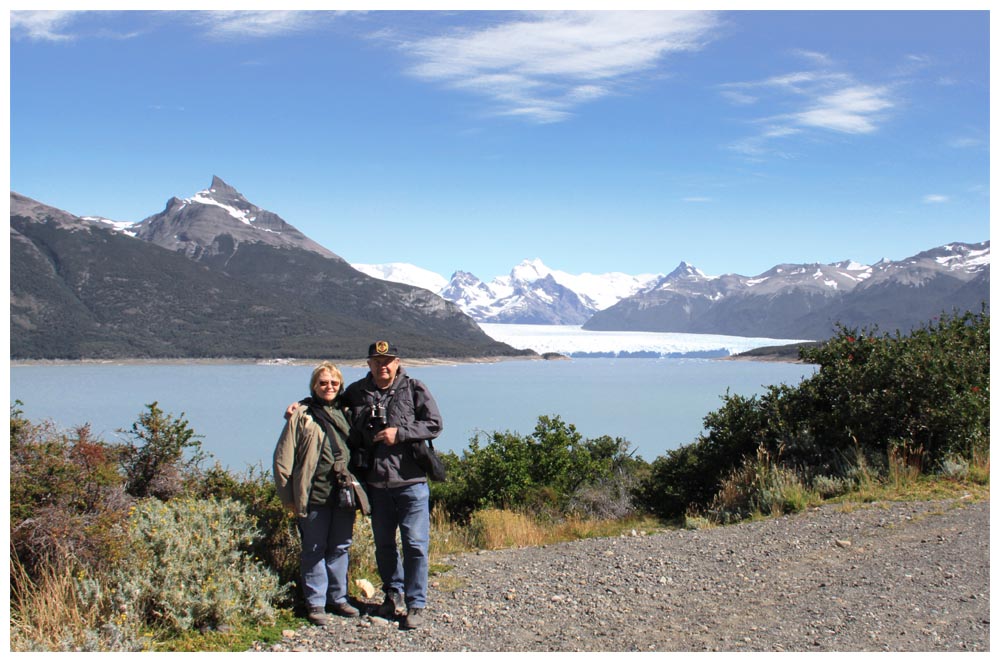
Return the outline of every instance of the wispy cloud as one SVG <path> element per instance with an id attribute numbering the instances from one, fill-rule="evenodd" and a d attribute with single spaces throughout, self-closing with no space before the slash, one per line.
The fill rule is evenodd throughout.
<path id="1" fill-rule="evenodd" d="M 16 38 L 20 37 L 40 41 L 66 41 L 75 38 L 65 30 L 74 20 L 77 12 L 67 11 L 10 11 L 10 21 L 11 37 Z"/>
<path id="2" fill-rule="evenodd" d="M 928 194 L 923 197 L 923 202 L 926 204 L 939 204 L 948 202 L 951 199 L 947 196 L 938 194 Z"/>
<path id="3" fill-rule="evenodd" d="M 816 130 L 852 135 L 874 133 L 897 105 L 892 88 L 886 85 L 876 85 L 859 82 L 850 74 L 833 68 L 831 59 L 824 54 L 797 50 L 794 55 L 823 66 L 773 76 L 763 80 L 726 83 L 719 87 L 722 96 L 731 102 L 743 106 L 764 108 L 763 114 L 749 121 L 761 127 L 755 134 L 733 144 L 730 148 L 748 155 L 758 156 L 777 151 L 772 142 L 777 139 Z"/>
<path id="4" fill-rule="evenodd" d="M 690 203 L 705 203 L 712 202 L 712 198 L 699 196 L 692 196 L 683 198 L 683 202 Z"/>
<path id="5" fill-rule="evenodd" d="M 400 47 L 416 61 L 409 71 L 413 76 L 477 94 L 488 99 L 497 114 L 515 116 L 542 123 L 564 121 L 580 105 L 608 95 L 621 93 L 630 77 L 654 69 L 668 54 L 699 50 L 710 39 L 719 19 L 711 12 L 668 12 L 650 11 L 628 12 L 599 11 L 595 12 L 542 12 L 519 15 L 516 20 L 476 30 L 457 29 L 448 34 L 403 42 Z"/>
<path id="6" fill-rule="evenodd" d="M 974 137 L 958 137 L 950 140 L 946 143 L 949 147 L 957 149 L 965 149 L 978 148 L 987 146 L 987 142 L 980 138 Z"/>
<path id="7" fill-rule="evenodd" d="M 863 85 L 853 85 L 821 96 L 814 101 L 811 107 L 788 116 L 795 124 L 853 134 L 874 132 L 881 112 L 893 108 L 895 104 L 890 100 L 888 88 Z"/>
<path id="8" fill-rule="evenodd" d="M 325 16 L 329 16 L 335 12 L 289 11 L 252 10 L 235 11 L 206 11 L 193 14 L 200 25 L 205 29 L 208 36 L 216 38 L 262 38 L 286 35 L 316 28 L 317 22 Z"/>

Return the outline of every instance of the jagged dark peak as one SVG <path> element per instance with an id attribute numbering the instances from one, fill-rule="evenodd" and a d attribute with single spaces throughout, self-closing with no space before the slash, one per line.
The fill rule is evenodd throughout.
<path id="1" fill-rule="evenodd" d="M 188 201 L 199 202 L 211 201 L 223 205 L 246 211 L 257 210 L 258 208 L 247 200 L 238 190 L 227 183 L 217 176 L 213 176 L 212 182 L 209 188 L 198 192 Z"/>
<path id="2" fill-rule="evenodd" d="M 696 278 L 704 278 L 705 274 L 695 267 L 682 260 L 679 265 L 662 280 L 667 281 L 675 280 L 685 278 L 689 279 Z"/>
<path id="3" fill-rule="evenodd" d="M 213 175 L 212 182 L 209 190 L 220 195 L 244 197 L 236 189 L 228 184 L 216 175 Z"/>
<path id="4" fill-rule="evenodd" d="M 243 209 L 257 209 L 257 207 L 249 202 L 238 190 L 227 183 L 217 176 L 213 175 L 212 183 L 208 189 L 199 193 L 198 196 L 205 196 L 221 203 Z"/>
<path id="5" fill-rule="evenodd" d="M 173 251 L 179 251 L 194 259 L 212 258 L 224 254 L 231 255 L 242 243 L 265 244 L 277 247 L 300 248 L 339 260 L 343 259 L 307 237 L 275 213 L 262 209 L 251 203 L 238 191 L 217 176 L 213 176 L 211 187 L 184 198 L 171 197 L 163 211 L 145 219 L 135 227 L 139 237 Z"/>

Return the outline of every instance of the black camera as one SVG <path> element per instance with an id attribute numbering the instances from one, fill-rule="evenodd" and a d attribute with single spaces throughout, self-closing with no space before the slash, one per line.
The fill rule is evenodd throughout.
<path id="1" fill-rule="evenodd" d="M 349 485 L 338 489 L 337 498 L 337 507 L 342 508 L 355 508 L 357 504 L 353 490 Z"/>

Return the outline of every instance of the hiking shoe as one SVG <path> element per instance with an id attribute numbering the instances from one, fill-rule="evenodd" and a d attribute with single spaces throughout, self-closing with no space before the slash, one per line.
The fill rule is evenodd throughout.
<path id="1" fill-rule="evenodd" d="M 328 606 L 329 611 L 334 614 L 345 617 L 353 617 L 359 615 L 359 610 L 347 602 L 335 603 Z"/>
<path id="2" fill-rule="evenodd" d="M 325 608 L 321 607 L 311 607 L 307 614 L 307 619 L 316 626 L 325 626 L 330 624 L 331 620 L 325 611 Z"/>
<path id="3" fill-rule="evenodd" d="M 424 624 L 424 608 L 414 607 L 409 609 L 407 614 L 402 623 L 400 628 L 407 629 L 416 629 L 420 627 Z"/>
<path id="4" fill-rule="evenodd" d="M 378 609 L 378 615 L 387 619 L 392 619 L 396 616 L 401 616 L 406 614 L 406 607 L 403 593 L 395 590 L 391 590 L 386 593 L 383 603 Z"/>

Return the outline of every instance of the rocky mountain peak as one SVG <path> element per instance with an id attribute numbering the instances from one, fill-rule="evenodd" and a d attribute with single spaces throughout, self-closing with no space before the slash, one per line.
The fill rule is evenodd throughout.
<path id="1" fill-rule="evenodd" d="M 181 252 L 194 259 L 228 259 L 244 244 L 264 244 L 277 247 L 298 248 L 339 260 L 337 255 L 310 239 L 278 216 L 251 203 L 236 189 L 217 176 L 213 176 L 211 187 L 186 198 L 172 197 L 162 212 L 145 219 L 135 226 L 139 237 L 173 251 Z"/>
<path id="2" fill-rule="evenodd" d="M 695 267 L 682 260 L 677 267 L 663 279 L 668 281 L 685 278 L 686 279 L 697 279 L 705 278 L 705 274 Z"/>
<path id="3" fill-rule="evenodd" d="M 242 194 L 233 187 L 228 184 L 216 175 L 213 175 L 211 186 L 208 188 L 212 192 L 222 196 L 235 197 L 243 198 Z"/>

